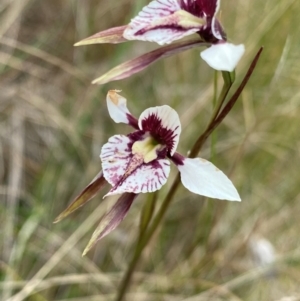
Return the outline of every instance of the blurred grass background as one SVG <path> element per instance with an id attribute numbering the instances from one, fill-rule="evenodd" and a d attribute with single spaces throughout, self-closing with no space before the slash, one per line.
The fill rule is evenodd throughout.
<path id="1" fill-rule="evenodd" d="M 0 300 L 57 301 L 70 300 L 77 301 L 112 300 L 132 254 L 138 231 L 139 215 L 146 198 L 140 195 L 121 225 L 83 259 L 81 254 L 99 219 L 116 199 L 110 198 L 102 202 L 102 194 L 59 224 L 53 225 L 53 220 L 80 191 L 101 169 L 99 155 L 102 144 L 114 133 L 128 133 L 129 129 L 113 123 L 106 112 L 105 97 L 108 89 L 122 89 L 131 111 L 137 116 L 148 106 L 168 104 L 179 111 L 183 127 L 179 152 L 186 154 L 193 142 L 206 126 L 212 109 L 213 85 L 213 73 L 199 57 L 199 50 L 195 49 L 154 64 L 145 71 L 128 79 L 101 86 L 91 86 L 90 81 L 117 64 L 157 47 L 151 43 L 133 42 L 117 45 L 96 45 L 76 48 L 72 45 L 77 41 L 109 27 L 126 24 L 148 1 L 71 0 L 73 1 L 1 0 L 0 5 L 0 217 L 1 222 L 0 245 Z M 236 70 L 239 84 L 258 48 L 263 44 L 264 50 L 253 76 L 236 105 L 217 131 L 215 164 L 231 177 L 243 200 L 238 204 L 204 199 L 181 188 L 167 215 L 163 225 L 144 252 L 128 295 L 128 300 L 278 300 L 300 301 L 300 251 L 299 246 L 300 182 L 299 163 L 300 67 L 299 22 L 300 4 L 298 0 L 234 1 L 222 0 L 220 18 L 231 42 L 246 44 L 246 53 Z M 274 271 L 258 265 L 259 261 L 271 261 L 273 257 L 260 251 L 259 246 L 266 241 L 272 244 L 276 254 Z M 200 155 L 206 159 L 210 159 L 210 144 L 208 141 Z M 171 178 L 161 192 L 162 197 L 171 185 Z"/>

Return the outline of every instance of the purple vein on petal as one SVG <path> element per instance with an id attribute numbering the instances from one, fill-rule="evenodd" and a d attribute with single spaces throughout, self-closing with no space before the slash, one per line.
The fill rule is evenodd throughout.
<path id="1" fill-rule="evenodd" d="M 123 37 L 123 33 L 127 26 L 128 25 L 123 25 L 125 26 L 121 26 L 108 29 L 97 33 L 74 44 L 74 46 L 80 46 L 84 45 L 97 44 L 110 43 L 115 44 L 122 43 L 128 41 L 128 40 Z"/>
<path id="2" fill-rule="evenodd" d="M 157 49 L 134 59 L 121 64 L 112 69 L 100 77 L 96 79 L 91 83 L 96 84 L 104 84 L 109 82 L 126 78 L 130 76 L 143 70 L 151 64 L 159 59 L 168 57 L 192 48 L 198 47 L 200 45 L 204 46 L 209 45 L 198 38 L 196 39 L 188 40 L 174 43 L 170 45 L 163 47 Z"/>
<path id="3" fill-rule="evenodd" d="M 71 213 L 73 212 L 84 205 L 96 195 L 99 190 L 103 188 L 103 186 L 107 183 L 103 175 L 103 173 L 101 170 L 88 186 L 87 185 L 84 189 L 74 200 L 54 221 L 54 223 L 58 223 L 60 221 Z"/>

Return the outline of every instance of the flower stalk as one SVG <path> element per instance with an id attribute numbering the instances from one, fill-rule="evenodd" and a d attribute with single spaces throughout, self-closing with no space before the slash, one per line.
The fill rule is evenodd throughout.
<path id="1" fill-rule="evenodd" d="M 155 210 L 156 204 L 156 200 L 157 202 L 159 192 L 157 191 L 156 191 L 153 193 L 148 195 L 147 201 L 145 203 L 141 212 L 140 222 L 139 237 L 138 241 L 140 241 L 140 237 L 142 237 L 147 229 L 150 222 L 153 216 Z"/>
<path id="2" fill-rule="evenodd" d="M 192 148 L 189 157 L 193 159 L 196 155 L 197 156 L 203 145 L 214 129 L 217 125 L 214 126 L 216 118 L 217 118 L 228 94 L 232 86 L 234 78 L 229 72 L 225 71 L 222 72 L 223 82 L 223 86 L 215 106 L 210 120 L 205 130 L 202 135 L 199 136 Z"/>
<path id="3" fill-rule="evenodd" d="M 261 47 L 253 59 L 243 80 L 233 95 L 224 107 L 222 111 L 221 109 L 223 104 L 233 83 L 234 78 L 234 74 L 227 72 L 222 72 L 224 82 L 215 110 L 212 115 L 212 117 L 205 131 L 199 136 L 191 150 L 189 157 L 193 158 L 197 156 L 207 139 L 212 133 L 214 129 L 218 126 L 227 115 L 233 107 L 251 76 L 256 66 L 262 51 L 264 47 Z M 140 257 L 144 249 L 147 245 L 163 219 L 168 208 L 180 184 L 180 175 L 178 173 L 171 187 L 161 205 L 157 213 L 145 234 L 139 240 L 136 246 L 135 252 L 126 272 L 121 282 L 117 295 L 116 301 L 122 301 L 130 284 L 133 273 L 138 263 Z"/>
<path id="4" fill-rule="evenodd" d="M 213 79 L 213 97 L 212 106 L 213 110 L 214 110 L 217 104 L 218 83 L 218 73 L 215 69 Z M 213 163 L 215 156 L 216 152 L 215 148 L 217 139 L 216 132 L 213 132 L 211 136 L 211 155 L 210 159 Z"/>

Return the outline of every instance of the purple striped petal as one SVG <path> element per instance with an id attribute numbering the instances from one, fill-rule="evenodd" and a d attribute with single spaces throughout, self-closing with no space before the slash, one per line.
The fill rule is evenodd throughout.
<path id="1" fill-rule="evenodd" d="M 142 162 L 138 164 L 136 168 L 132 170 L 128 174 L 128 168 L 133 156 L 131 149 L 133 141 L 129 137 L 122 135 L 115 135 L 109 139 L 109 141 L 102 148 L 100 157 L 102 162 L 103 173 L 106 180 L 113 186 L 109 193 L 105 196 L 118 194 L 126 192 L 141 193 L 152 192 L 158 190 L 166 183 L 170 170 L 170 162 L 165 159 L 157 159 L 146 164 Z"/>
<path id="2" fill-rule="evenodd" d="M 104 84 L 109 82 L 126 78 L 130 76 L 143 70 L 151 64 L 159 59 L 168 57 L 189 49 L 197 47 L 200 45 L 209 45 L 198 38 L 190 40 L 178 42 L 155 50 L 145 54 L 132 60 L 126 62 L 112 69 L 100 77 L 94 80 L 92 84 Z"/>
<path id="3" fill-rule="evenodd" d="M 127 177 L 123 181 L 119 182 L 116 186 L 112 188 L 106 196 L 120 194 L 126 192 L 140 193 L 144 193 L 153 192 L 160 189 L 167 181 L 170 171 L 170 162 L 166 159 L 157 159 L 146 164 L 142 164 L 137 168 Z M 119 179 L 122 180 L 122 178 Z"/>
<path id="4" fill-rule="evenodd" d="M 132 193 L 124 193 L 118 200 L 108 213 L 103 216 L 98 226 L 94 232 L 88 244 L 83 253 L 83 256 L 87 254 L 87 253 L 97 242 L 116 228 L 126 216 L 133 202 L 137 195 Z"/>
<path id="5" fill-rule="evenodd" d="M 168 151 L 172 156 L 175 152 L 178 144 L 181 131 L 181 125 L 179 117 L 176 111 L 170 107 L 166 105 L 163 106 L 155 107 L 147 109 L 140 115 L 138 123 L 140 129 L 146 132 L 150 132 L 152 137 L 159 143 L 167 146 Z"/>
<path id="6" fill-rule="evenodd" d="M 155 42 L 161 45 L 170 43 L 183 37 L 197 32 L 205 23 L 205 21 L 192 15 L 186 11 L 181 9 L 177 0 L 155 0 L 146 5 L 142 10 L 130 23 L 124 32 L 124 37 L 129 40 L 138 40 Z"/>
<path id="7" fill-rule="evenodd" d="M 84 189 L 73 201 L 54 221 L 54 223 L 56 223 L 60 221 L 71 213 L 73 212 L 84 205 L 96 195 L 100 189 L 104 188 L 103 187 L 106 183 L 106 181 L 103 175 L 102 171 L 98 173 L 98 174 L 92 181 L 89 185 L 84 188 Z"/>
<path id="8" fill-rule="evenodd" d="M 107 30 L 102 31 L 82 40 L 74 44 L 74 46 L 78 46 L 94 44 L 98 44 L 109 43 L 116 44 L 120 43 L 125 42 L 128 40 L 123 37 L 123 33 L 127 26 L 128 25 L 123 25 L 125 26 L 122 26 L 111 28 Z"/>
<path id="9" fill-rule="evenodd" d="M 107 143 L 103 145 L 100 156 L 102 163 L 103 173 L 105 178 L 113 187 L 119 183 L 126 171 L 128 165 L 130 161 L 133 156 L 132 153 L 131 148 L 133 141 L 129 137 L 122 135 L 115 135 L 108 139 Z"/>

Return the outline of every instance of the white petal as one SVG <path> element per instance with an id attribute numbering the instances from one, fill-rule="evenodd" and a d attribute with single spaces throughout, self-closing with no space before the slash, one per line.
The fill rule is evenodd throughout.
<path id="1" fill-rule="evenodd" d="M 154 138 L 157 138 L 159 143 L 165 143 L 169 148 L 170 153 L 172 156 L 175 152 L 179 141 L 179 137 L 181 132 L 181 125 L 179 117 L 176 111 L 170 107 L 166 105 L 163 106 L 153 107 L 145 110 L 140 116 L 138 121 L 138 125 L 141 130 L 150 132 Z"/>
<path id="2" fill-rule="evenodd" d="M 134 118 L 129 111 L 126 104 L 127 100 L 116 92 L 121 92 L 117 90 L 109 90 L 106 98 L 108 110 L 111 118 L 117 123 L 121 123 L 130 124 L 130 118 Z"/>
<path id="3" fill-rule="evenodd" d="M 136 194 L 141 193 L 153 192 L 160 189 L 166 182 L 170 172 L 170 162 L 165 159 L 160 159 L 151 162 L 147 164 L 144 164 L 139 167 L 118 186 L 114 190 L 114 187 L 106 196 L 124 193 L 125 192 L 132 192 Z"/>
<path id="4" fill-rule="evenodd" d="M 236 189 L 232 183 L 226 175 L 210 162 L 203 159 L 197 158 L 193 159 L 185 158 L 183 161 L 183 165 L 179 165 L 177 166 L 181 174 L 181 180 L 183 185 L 189 190 L 194 193 L 208 197 L 232 201 L 241 201 L 240 197 Z"/>
<path id="5" fill-rule="evenodd" d="M 219 44 L 215 44 L 211 46 L 205 50 L 201 52 L 201 58 L 211 67 L 217 70 L 228 71 L 233 71 L 241 58 L 245 52 L 245 48 L 243 44 L 238 45 L 234 45 L 230 43 L 221 43 Z"/>
<path id="6" fill-rule="evenodd" d="M 103 174 L 106 180 L 113 186 L 117 185 L 120 180 L 124 174 L 132 156 L 131 149 L 129 146 L 132 142 L 127 136 L 121 135 L 115 135 L 110 138 L 107 143 L 103 145 L 100 156 L 102 162 Z"/>
<path id="7" fill-rule="evenodd" d="M 202 24 L 200 19 L 185 11 L 182 11 L 177 0 L 154 0 L 144 7 L 140 13 L 136 17 L 132 19 L 130 23 L 124 32 L 123 37 L 129 40 L 138 40 L 155 42 L 161 45 L 170 43 L 183 37 L 194 33 L 198 31 Z"/>

